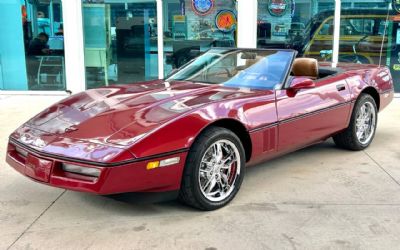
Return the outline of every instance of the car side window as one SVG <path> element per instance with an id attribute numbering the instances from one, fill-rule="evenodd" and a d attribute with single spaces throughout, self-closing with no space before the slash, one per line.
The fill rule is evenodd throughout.
<path id="1" fill-rule="evenodd" d="M 340 31 L 340 35 L 344 36 L 349 35 L 358 35 L 362 36 L 369 35 L 377 35 L 382 34 L 385 26 L 384 20 L 368 18 L 343 18 L 341 22 Z M 322 25 L 318 35 L 333 35 L 334 29 L 333 20 L 329 19 Z"/>
<path id="2" fill-rule="evenodd" d="M 318 31 L 318 35 L 333 35 L 334 27 L 333 23 L 333 19 L 329 19 L 331 20 L 326 21 L 322 26 L 319 32 Z"/>
<path id="3" fill-rule="evenodd" d="M 381 19 L 367 18 L 353 18 L 351 19 L 343 19 L 341 25 L 341 35 L 350 35 L 371 36 L 375 36 L 382 35 L 384 31 L 385 24 L 385 20 Z"/>

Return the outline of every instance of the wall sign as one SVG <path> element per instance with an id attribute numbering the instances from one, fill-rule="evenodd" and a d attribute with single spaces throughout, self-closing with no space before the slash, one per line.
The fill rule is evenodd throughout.
<path id="1" fill-rule="evenodd" d="M 394 10 L 396 10 L 399 14 L 400 12 L 400 0 L 393 0 L 392 6 Z"/>
<path id="2" fill-rule="evenodd" d="M 214 0 L 192 0 L 192 8 L 194 12 L 198 15 L 203 16 L 207 15 L 211 13 L 215 5 Z"/>
<path id="3" fill-rule="evenodd" d="M 215 24 L 219 31 L 226 32 L 226 33 L 231 32 L 236 28 L 237 20 L 236 16 L 234 12 L 230 10 L 222 10 L 220 11 L 219 11 L 215 18 Z"/>
<path id="4" fill-rule="evenodd" d="M 271 15 L 279 17 L 285 15 L 286 12 L 289 6 L 288 1 L 289 0 L 269 0 L 268 3 L 268 11 L 269 11 Z"/>

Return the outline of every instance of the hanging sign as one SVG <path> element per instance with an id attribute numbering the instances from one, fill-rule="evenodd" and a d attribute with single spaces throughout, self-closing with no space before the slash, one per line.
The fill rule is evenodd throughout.
<path id="1" fill-rule="evenodd" d="M 269 11 L 271 15 L 279 17 L 285 15 L 286 12 L 289 6 L 288 1 L 289 0 L 269 0 L 268 3 L 268 11 Z"/>
<path id="2" fill-rule="evenodd" d="M 214 0 L 192 0 L 192 8 L 194 12 L 198 15 L 203 16 L 207 15 L 211 13 L 215 5 Z"/>
<path id="3" fill-rule="evenodd" d="M 229 10 L 220 10 L 216 16 L 215 21 L 216 26 L 220 31 L 228 33 L 229 32 L 233 31 L 235 28 L 237 23 L 237 19 L 235 14 L 233 11 Z"/>

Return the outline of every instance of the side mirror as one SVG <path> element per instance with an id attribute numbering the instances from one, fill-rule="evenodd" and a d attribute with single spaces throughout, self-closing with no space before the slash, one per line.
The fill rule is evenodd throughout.
<path id="1" fill-rule="evenodd" d="M 291 82 L 290 89 L 295 90 L 306 89 L 310 89 L 315 87 L 315 85 L 314 81 L 308 78 L 296 78 Z"/>
<path id="2" fill-rule="evenodd" d="M 310 89 L 315 87 L 315 85 L 314 81 L 308 78 L 294 78 L 291 83 L 290 87 L 287 90 L 287 95 L 290 97 L 294 97 L 300 89 Z"/>

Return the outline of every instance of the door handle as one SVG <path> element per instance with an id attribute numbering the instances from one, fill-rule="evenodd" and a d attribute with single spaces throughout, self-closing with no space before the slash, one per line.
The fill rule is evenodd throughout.
<path id="1" fill-rule="evenodd" d="M 344 91 L 346 88 L 345 84 L 339 84 L 337 85 L 336 86 L 337 90 L 340 91 Z"/>

